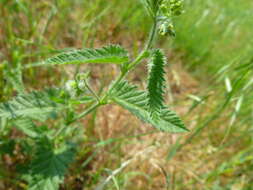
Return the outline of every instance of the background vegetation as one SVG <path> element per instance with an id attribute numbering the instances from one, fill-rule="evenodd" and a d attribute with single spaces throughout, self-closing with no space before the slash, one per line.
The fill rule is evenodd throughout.
<path id="1" fill-rule="evenodd" d="M 61 189 L 106 189 L 111 190 L 136 189 L 140 190 L 169 189 L 209 189 L 218 190 L 235 189 L 250 190 L 253 186 L 253 150 L 252 146 L 253 108 L 253 39 L 253 2 L 249 0 L 240 1 L 218 0 L 185 0 L 185 13 L 175 20 L 176 38 L 157 38 L 158 46 L 165 49 L 169 64 L 167 68 L 167 85 L 170 89 L 166 94 L 166 102 L 177 111 L 191 131 L 183 134 L 162 134 L 141 123 L 127 112 L 113 106 L 106 106 L 101 110 L 90 115 L 87 119 L 80 122 L 78 128 L 82 145 L 76 161 L 71 165 L 71 169 Z M 11 81 L 19 76 L 15 69 L 27 64 L 37 62 L 51 55 L 69 48 L 100 47 L 105 44 L 112 43 L 121 44 L 131 52 L 132 56 L 136 55 L 148 33 L 150 25 L 149 19 L 139 1 L 133 0 L 124 1 L 114 0 L 109 1 L 101 0 L 46 0 L 42 1 L 22 0 L 0 0 L 0 97 L 1 101 L 7 100 L 14 96 L 20 88 Z M 78 67 L 68 66 L 59 68 L 33 68 L 26 71 L 23 79 L 28 89 L 37 89 L 46 86 L 63 84 L 78 71 L 91 70 L 92 82 L 95 89 L 107 85 L 117 72 L 115 66 L 84 66 Z M 28 159 L 19 151 L 25 146 L 20 133 L 14 129 L 10 134 L 5 134 L 5 129 L 0 129 L 0 189 L 23 189 L 27 186 L 20 179 L 17 173 L 19 166 Z M 146 67 L 142 64 L 130 78 L 143 87 L 142 81 L 146 78 L 145 71 Z M 21 136 L 20 141 L 14 140 Z"/>

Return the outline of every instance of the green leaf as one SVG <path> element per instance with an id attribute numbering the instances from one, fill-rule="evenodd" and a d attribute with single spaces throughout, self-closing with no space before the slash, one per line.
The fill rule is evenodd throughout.
<path id="1" fill-rule="evenodd" d="M 51 88 L 53 89 L 47 89 L 44 91 L 35 91 L 28 93 L 22 94 L 18 96 L 7 102 L 3 103 L 0 104 L 0 118 L 10 119 L 25 118 L 25 117 L 38 120 L 44 120 L 50 117 L 51 117 L 55 116 L 57 112 L 65 107 L 66 107 L 68 98 L 64 99 L 63 94 L 63 90 L 59 89 L 55 89 Z"/>
<path id="2" fill-rule="evenodd" d="M 3 133 L 3 132 L 6 128 L 8 123 L 8 119 L 4 118 L 0 118 L 0 132 Z"/>
<path id="3" fill-rule="evenodd" d="M 15 140 L 11 139 L 1 139 L 0 142 L 0 157 L 2 154 L 6 154 L 13 155 L 13 151 L 14 153 L 16 143 Z"/>
<path id="4" fill-rule="evenodd" d="M 139 91 L 136 86 L 130 85 L 128 82 L 124 81 L 120 83 L 119 83 L 112 92 L 110 98 L 116 103 L 129 111 L 143 121 L 148 123 L 150 124 L 159 130 L 165 132 L 171 132 L 173 133 L 184 132 L 188 131 L 181 120 L 174 112 L 169 109 L 165 107 L 161 110 L 160 114 L 155 117 L 151 117 L 151 114 L 149 110 L 147 94 L 143 91 Z"/>
<path id="5" fill-rule="evenodd" d="M 148 93 L 148 105 L 150 109 L 151 115 L 151 116 L 156 115 L 160 113 L 162 108 L 163 108 L 164 102 L 164 97 L 163 99 L 164 94 L 165 82 L 164 73 L 165 75 L 164 67 L 166 63 L 166 59 L 164 55 L 161 51 L 162 50 L 157 49 L 156 51 L 155 49 L 152 55 L 152 59 L 149 63 L 148 66 L 149 70 L 148 79 L 148 87 L 147 85 Z"/>
<path id="6" fill-rule="evenodd" d="M 22 119 L 17 119 L 13 121 L 14 126 L 28 136 L 34 138 L 38 137 L 39 134 L 38 134 L 36 126 L 31 119 L 27 118 L 20 118 Z"/>
<path id="7" fill-rule="evenodd" d="M 121 64 L 129 61 L 127 51 L 121 47 L 117 45 L 111 45 L 96 49 L 89 49 L 89 48 L 78 50 L 73 50 L 69 52 L 65 52 L 48 59 L 40 65 L 55 65 L 60 64 L 58 65 L 67 64 L 72 64 L 93 63 L 108 63 Z"/>
<path id="8" fill-rule="evenodd" d="M 68 168 L 70 163 L 74 160 L 75 150 L 72 145 L 65 145 L 60 148 L 55 149 L 52 143 L 49 142 L 47 138 L 42 141 L 39 141 L 37 150 L 36 157 L 32 163 L 31 168 L 27 177 L 28 183 L 28 190 L 58 190 L 60 185 L 63 181 Z"/>
<path id="9" fill-rule="evenodd" d="M 3 63 L 7 65 L 8 66 L 4 67 L 4 71 L 3 73 L 4 77 L 7 81 L 8 83 L 12 85 L 15 90 L 19 93 L 24 93 L 25 88 L 23 83 L 22 74 L 21 66 L 22 65 L 18 64 L 17 68 L 11 68 L 10 63 L 6 62 Z"/>

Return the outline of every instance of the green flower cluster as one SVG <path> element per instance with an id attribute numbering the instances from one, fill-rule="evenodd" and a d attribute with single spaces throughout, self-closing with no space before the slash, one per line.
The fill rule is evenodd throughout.
<path id="1" fill-rule="evenodd" d="M 173 17 L 181 15 L 183 12 L 183 0 L 162 0 L 159 7 L 159 13 L 158 20 L 160 24 L 159 29 L 159 34 L 162 35 L 168 35 L 175 36 L 175 33 L 173 23 L 172 21 Z"/>

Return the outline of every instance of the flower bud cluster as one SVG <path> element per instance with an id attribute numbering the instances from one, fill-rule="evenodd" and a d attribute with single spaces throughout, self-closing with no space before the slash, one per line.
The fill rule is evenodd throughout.
<path id="1" fill-rule="evenodd" d="M 74 80 L 70 80 L 66 82 L 68 83 L 65 84 L 65 88 L 67 92 L 72 96 L 70 97 L 75 97 L 77 94 L 79 90 L 78 89 L 78 82 Z"/>
<path id="2" fill-rule="evenodd" d="M 73 97 L 77 97 L 78 96 L 83 92 L 87 89 L 86 88 L 85 81 L 88 80 L 89 74 L 90 73 L 82 73 L 77 75 L 75 80 L 68 80 L 66 84 L 65 83 L 65 88 L 68 93 Z"/>
<path id="3" fill-rule="evenodd" d="M 182 14 L 183 12 L 183 1 L 181 0 L 163 0 L 160 6 L 160 9 L 163 15 L 167 17 L 176 16 L 178 16 Z"/>
<path id="4" fill-rule="evenodd" d="M 174 26 L 172 20 L 174 16 L 178 16 L 182 14 L 183 12 L 183 0 L 162 0 L 161 4 L 160 5 L 160 13 L 158 18 L 159 24 L 160 22 L 159 30 L 159 34 L 164 35 L 170 35 L 175 36 Z"/>

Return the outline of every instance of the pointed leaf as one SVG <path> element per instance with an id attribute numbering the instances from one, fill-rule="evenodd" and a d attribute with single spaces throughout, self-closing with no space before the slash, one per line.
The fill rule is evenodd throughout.
<path id="1" fill-rule="evenodd" d="M 165 75 L 164 67 L 166 63 L 166 59 L 164 55 L 161 51 L 161 50 L 158 49 L 153 51 L 152 59 L 149 63 L 148 84 L 147 88 L 148 90 L 148 104 L 150 111 L 152 114 L 151 116 L 155 115 L 160 113 L 162 108 L 163 108 L 164 102 L 164 94 L 165 82 L 164 73 Z"/>
<path id="2" fill-rule="evenodd" d="M 160 114 L 155 117 L 151 117 L 151 114 L 149 110 L 147 94 L 145 92 L 137 90 L 137 87 L 129 84 L 125 81 L 124 81 L 120 83 L 119 83 L 116 88 L 112 91 L 111 98 L 114 102 L 126 109 L 143 121 L 148 123 L 150 124 L 159 130 L 166 132 L 178 133 L 179 132 L 186 132 L 187 130 L 181 120 L 174 112 L 167 108 L 163 108 Z"/>
<path id="3" fill-rule="evenodd" d="M 38 64 L 41 65 L 53 65 L 60 64 L 58 65 L 68 64 L 72 64 L 93 63 L 108 63 L 121 64 L 127 62 L 128 62 L 128 54 L 125 49 L 117 45 L 109 45 L 111 46 L 106 46 L 101 48 L 95 49 L 89 49 L 89 48 L 67 52 L 62 53 L 46 60 L 43 64 Z"/>

